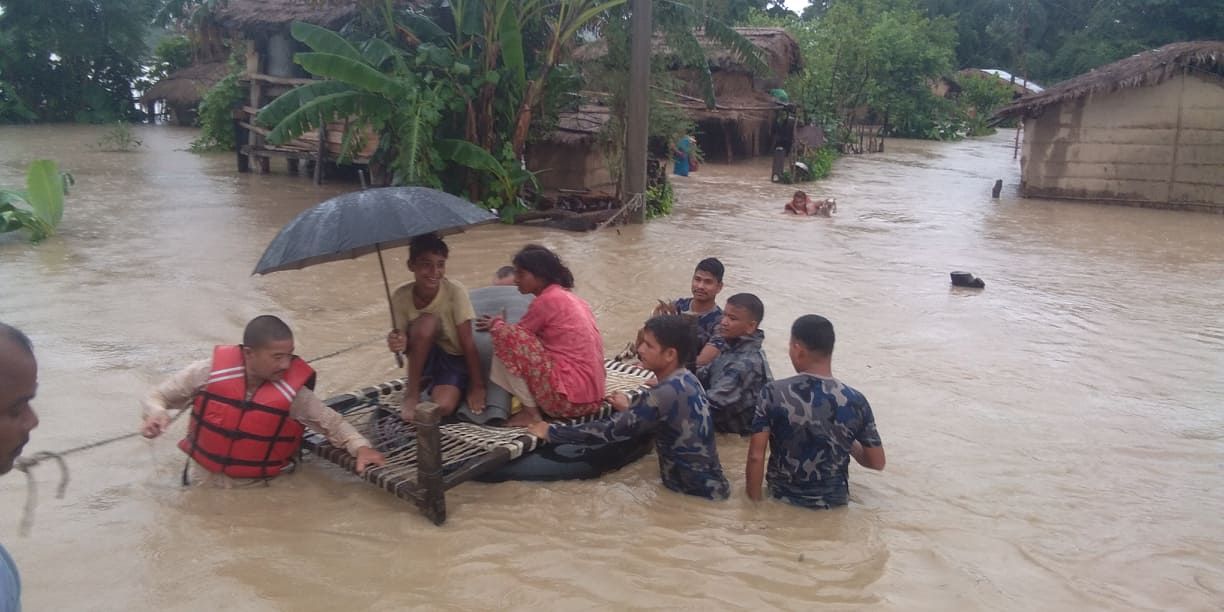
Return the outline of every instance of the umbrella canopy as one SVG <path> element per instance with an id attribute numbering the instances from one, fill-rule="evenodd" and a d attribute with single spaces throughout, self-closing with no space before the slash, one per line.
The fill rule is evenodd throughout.
<path id="1" fill-rule="evenodd" d="M 387 187 L 354 192 L 335 197 L 304 211 L 283 227 L 267 248 L 253 271 L 258 274 L 301 268 L 337 260 L 354 258 L 384 249 L 407 246 L 413 237 L 433 232 L 441 234 L 456 233 L 469 226 L 498 221 L 494 214 L 454 195 L 424 187 Z"/>

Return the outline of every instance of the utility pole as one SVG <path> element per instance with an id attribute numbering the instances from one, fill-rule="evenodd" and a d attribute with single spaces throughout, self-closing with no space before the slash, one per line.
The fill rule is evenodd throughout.
<path id="1" fill-rule="evenodd" d="M 625 156 L 626 197 L 638 207 L 628 216 L 631 222 L 644 223 L 646 218 L 647 156 L 648 132 L 648 112 L 650 77 L 650 59 L 652 28 L 652 0 L 632 0 L 632 10 L 630 28 L 629 90 L 627 108 Z"/>

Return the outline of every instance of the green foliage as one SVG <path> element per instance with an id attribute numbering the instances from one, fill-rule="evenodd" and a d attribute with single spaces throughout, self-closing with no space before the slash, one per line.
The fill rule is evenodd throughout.
<path id="1" fill-rule="evenodd" d="M 37 119 L 37 115 L 26 106 L 16 95 L 15 87 L 0 79 L 0 123 L 10 123 L 29 122 Z"/>
<path id="2" fill-rule="evenodd" d="M 231 71 L 202 97 L 198 110 L 198 119 L 201 130 L 199 135 L 191 142 L 191 150 L 198 153 L 234 150 L 235 146 L 232 114 L 233 110 L 242 100 L 242 89 L 238 80 L 242 70 L 236 58 L 231 61 Z"/>
<path id="3" fill-rule="evenodd" d="M 961 67 L 1002 68 L 1016 75 L 1028 74 L 1037 83 L 1052 84 L 1144 50 L 1183 40 L 1218 40 L 1224 38 L 1224 13 L 1218 0 L 974 0 L 922 0 L 923 7 L 933 16 L 946 16 L 956 20 L 958 33 L 957 62 Z"/>
<path id="4" fill-rule="evenodd" d="M 39 242 L 53 235 L 62 219 L 64 198 L 74 181 L 70 174 L 58 172 L 55 163 L 49 160 L 37 160 L 32 162 L 27 174 L 26 189 L 22 190 L 0 189 L 0 233 L 26 229 L 32 242 Z"/>
<path id="5" fill-rule="evenodd" d="M 145 41 L 149 20 L 157 0 L 0 0 L 0 73 L 7 84 L 5 97 L 11 98 L 42 121 L 70 120 L 99 123 L 140 118 L 133 99 L 132 87 L 142 74 L 147 52 Z M 13 113 L 14 103 L 9 103 L 1 119 L 21 118 L 22 113 Z"/>
<path id="6" fill-rule="evenodd" d="M 995 129 L 988 127 L 987 122 L 994 113 L 1012 100 L 1012 90 L 1002 80 L 992 76 L 972 74 L 963 74 L 956 78 L 962 89 L 957 102 L 964 121 L 966 134 L 973 137 L 993 134 Z"/>
<path id="7" fill-rule="evenodd" d="M 780 182 L 787 184 L 798 182 L 805 182 L 827 178 L 831 174 L 834 162 L 840 156 L 836 148 L 831 146 L 806 149 L 798 157 L 797 161 L 802 163 L 808 168 L 808 172 L 792 172 L 793 169 L 785 169 L 780 176 Z"/>
<path id="8" fill-rule="evenodd" d="M 954 110 L 930 92 L 930 83 L 952 70 L 956 40 L 955 22 L 948 18 L 929 18 L 914 0 L 841 0 L 828 3 L 819 19 L 774 18 L 756 14 L 751 19 L 754 25 L 784 26 L 799 42 L 805 65 L 804 73 L 787 82 L 786 91 L 804 109 L 806 121 L 824 126 L 835 142 L 849 142 L 853 126 L 860 122 L 889 125 L 898 134 L 921 137 L 942 133 L 940 127 L 948 117 L 955 117 Z"/>
<path id="9" fill-rule="evenodd" d="M 647 187 L 646 196 L 646 204 L 647 208 L 646 215 L 647 219 L 652 219 L 672 214 L 675 198 L 674 191 L 670 182 L 666 180 L 662 180 L 656 184 Z"/>
<path id="10" fill-rule="evenodd" d="M 192 43 L 187 37 L 180 35 L 171 35 L 163 38 L 158 42 L 153 52 L 153 65 L 147 77 L 148 82 L 153 83 L 178 70 L 191 65 L 192 61 Z"/>
<path id="11" fill-rule="evenodd" d="M 131 152 L 142 146 L 142 141 L 135 137 L 130 124 L 123 122 L 117 122 L 99 138 L 96 144 L 97 150 L 108 152 Z"/>

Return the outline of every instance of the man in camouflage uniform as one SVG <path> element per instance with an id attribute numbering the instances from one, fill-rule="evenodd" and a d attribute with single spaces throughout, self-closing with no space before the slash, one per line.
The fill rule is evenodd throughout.
<path id="1" fill-rule="evenodd" d="M 697 328 L 697 347 L 693 361 L 683 365 L 687 367 L 703 367 L 709 364 L 719 353 L 728 347 L 722 338 L 720 327 L 723 313 L 716 301 L 717 296 L 723 287 L 724 266 L 717 258 L 707 258 L 700 261 L 695 268 L 691 283 L 691 291 L 692 297 L 678 298 L 656 308 L 654 314 L 679 314 L 693 318 Z"/>
<path id="2" fill-rule="evenodd" d="M 751 425 L 751 436 L 746 470 L 748 496 L 755 500 L 761 499 L 761 482 L 764 471 L 773 497 L 801 507 L 825 509 L 848 504 L 848 470 L 850 457 L 868 469 L 883 470 L 885 457 L 870 405 L 861 393 L 833 377 L 831 371 L 831 357 L 834 341 L 833 326 L 826 318 L 815 315 L 804 315 L 793 324 L 789 353 L 797 376 L 770 383 L 763 388 Z M 766 445 L 769 449 L 768 471 L 764 470 Z"/>
<path id="3" fill-rule="evenodd" d="M 737 294 L 729 297 L 720 325 L 726 348 L 716 356 L 709 366 L 698 370 L 698 377 L 706 389 L 716 430 L 720 432 L 747 435 L 754 410 L 762 387 L 773 379 L 762 346 L 765 334 L 757 327 L 763 316 L 763 303 L 753 294 Z"/>
<path id="4" fill-rule="evenodd" d="M 611 403 L 619 411 L 610 418 L 569 426 L 541 423 L 529 426 L 530 433 L 553 444 L 584 444 L 621 442 L 643 434 L 654 433 L 662 482 L 667 488 L 680 493 L 717 500 L 727 499 L 730 487 L 721 467 L 715 441 L 715 433 L 705 392 L 694 375 L 678 365 L 690 358 L 694 347 L 692 326 L 680 315 L 666 315 L 653 318 L 646 323 L 643 342 L 639 344 L 639 359 L 660 378 L 657 385 L 632 401 L 622 393 L 612 394 Z M 667 357 L 660 358 L 660 353 L 668 353 Z"/>

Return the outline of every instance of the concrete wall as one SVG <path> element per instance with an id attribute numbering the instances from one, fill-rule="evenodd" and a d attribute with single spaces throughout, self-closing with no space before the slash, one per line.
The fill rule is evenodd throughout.
<path id="1" fill-rule="evenodd" d="M 527 154 L 528 169 L 533 172 L 538 172 L 537 179 L 543 191 L 554 191 L 560 189 L 603 191 L 612 193 L 616 190 L 603 156 L 594 144 L 567 144 L 548 142 L 530 144 Z"/>
<path id="2" fill-rule="evenodd" d="M 1105 200 L 1139 205 L 1224 211 L 1224 82 L 1214 78 L 1183 74 L 1156 86 L 1093 95 L 1046 108 L 1040 117 L 1026 119 L 1021 192 L 1024 196 Z"/>

